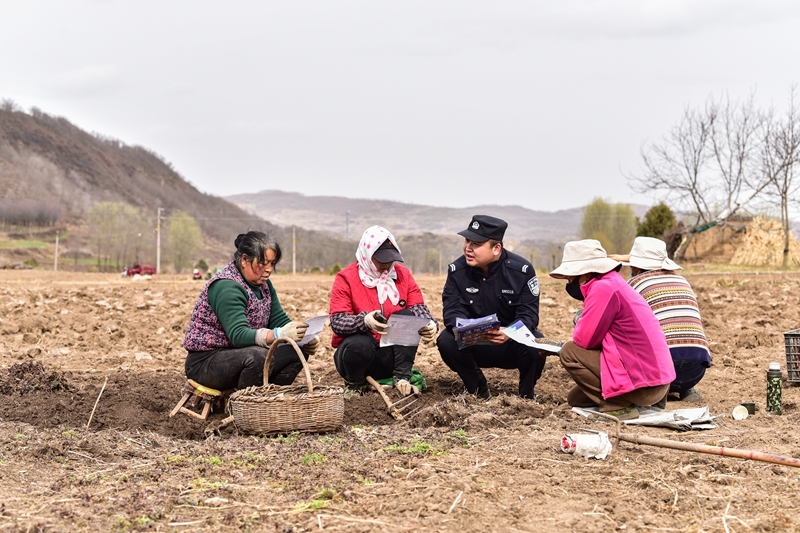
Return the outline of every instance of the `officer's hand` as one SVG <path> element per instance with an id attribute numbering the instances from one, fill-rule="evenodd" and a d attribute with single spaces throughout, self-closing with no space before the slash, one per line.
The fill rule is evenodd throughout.
<path id="1" fill-rule="evenodd" d="M 388 325 L 383 317 L 378 310 L 365 314 L 364 320 L 365 326 L 369 329 L 374 331 L 382 335 L 388 332 Z M 381 317 L 384 320 L 380 320 Z"/>
<path id="2" fill-rule="evenodd" d="M 422 341 L 427 342 L 431 342 L 434 338 L 438 330 L 438 326 L 435 320 L 430 320 L 429 323 L 418 331 Z"/>
<path id="3" fill-rule="evenodd" d="M 301 350 L 306 356 L 308 358 L 315 354 L 320 344 L 319 337 L 317 336 L 300 348 Z"/>
<path id="4" fill-rule="evenodd" d="M 301 340 L 305 334 L 305 333 L 309 325 L 304 322 L 291 322 L 283 326 L 275 329 L 274 331 L 275 339 L 284 338 L 290 339 L 296 342 Z"/>
<path id="5" fill-rule="evenodd" d="M 492 344 L 500 345 L 508 341 L 509 337 L 505 335 L 502 331 L 503 328 L 499 328 L 501 329 L 487 331 L 484 335 Z"/>

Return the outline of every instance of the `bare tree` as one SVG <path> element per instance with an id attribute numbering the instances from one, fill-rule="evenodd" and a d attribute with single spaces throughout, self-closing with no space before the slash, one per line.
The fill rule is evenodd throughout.
<path id="1" fill-rule="evenodd" d="M 710 140 L 719 177 L 718 181 L 723 193 L 721 206 L 727 215 L 733 214 L 740 206 L 745 204 L 762 191 L 766 183 L 757 179 L 757 154 L 761 141 L 760 136 L 764 125 L 765 115 L 756 109 L 754 95 L 752 94 L 743 103 L 731 102 L 727 95 L 718 102 L 712 100 L 709 105 L 715 118 L 712 124 L 712 133 Z M 746 200 L 741 199 L 745 195 L 750 195 Z"/>
<path id="2" fill-rule="evenodd" d="M 795 101 L 796 86 L 790 90 L 789 109 L 781 116 L 776 118 L 772 110 L 768 113 L 763 135 L 763 142 L 759 161 L 762 180 L 767 186 L 765 190 L 768 195 L 778 199 L 780 207 L 780 216 L 784 237 L 784 243 L 782 269 L 788 268 L 789 246 L 791 231 L 791 222 L 789 216 L 790 203 L 795 202 L 800 188 L 798 180 L 798 170 L 800 170 L 800 112 Z"/>
<path id="3" fill-rule="evenodd" d="M 676 203 L 678 208 L 696 214 L 696 224 L 711 221 L 715 193 L 714 184 L 708 169 L 713 159 L 711 140 L 716 114 L 715 106 L 708 106 L 700 111 L 686 107 L 680 123 L 673 127 L 668 134 L 659 141 L 643 149 L 641 153 L 645 172 L 640 176 L 629 177 L 629 184 L 634 191 L 642 193 L 654 193 Z"/>

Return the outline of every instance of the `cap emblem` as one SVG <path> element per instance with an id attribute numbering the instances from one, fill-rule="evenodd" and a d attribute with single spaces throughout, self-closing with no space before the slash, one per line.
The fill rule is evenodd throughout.
<path id="1" fill-rule="evenodd" d="M 480 228 L 480 224 L 476 221 L 474 221 L 471 226 L 472 228 L 472 229 L 476 230 Z"/>

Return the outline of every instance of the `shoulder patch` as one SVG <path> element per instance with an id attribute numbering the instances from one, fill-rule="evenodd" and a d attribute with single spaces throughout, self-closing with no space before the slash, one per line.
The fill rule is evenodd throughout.
<path id="1" fill-rule="evenodd" d="M 527 284 L 533 296 L 539 297 L 540 292 L 540 288 L 537 275 L 528 280 Z"/>
<path id="2" fill-rule="evenodd" d="M 448 267 L 450 272 L 454 272 L 456 269 L 456 265 L 454 263 L 450 263 Z"/>

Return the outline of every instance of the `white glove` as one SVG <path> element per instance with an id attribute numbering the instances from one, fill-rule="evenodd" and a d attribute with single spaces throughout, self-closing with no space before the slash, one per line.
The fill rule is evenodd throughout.
<path id="1" fill-rule="evenodd" d="M 395 387 L 403 396 L 407 396 L 413 394 L 418 394 L 419 392 L 418 388 L 405 379 L 395 380 Z"/>
<path id="2" fill-rule="evenodd" d="M 305 322 L 290 322 L 284 326 L 273 329 L 275 340 L 281 338 L 287 338 L 295 341 L 296 342 L 301 340 L 305 334 L 308 326 Z"/>
<path id="3" fill-rule="evenodd" d="M 418 333 L 421 337 L 421 340 L 425 342 L 431 342 L 434 338 L 438 330 L 438 326 L 435 320 L 431 320 L 428 324 L 419 330 Z"/>
<path id="4" fill-rule="evenodd" d="M 301 351 L 308 357 L 309 357 L 315 354 L 320 344 L 319 337 L 317 336 L 310 341 L 308 343 L 301 347 Z"/>
<path id="5" fill-rule="evenodd" d="M 364 322 L 367 328 L 376 332 L 382 335 L 388 332 L 388 324 L 384 321 L 379 320 L 379 319 L 375 317 L 381 313 L 377 310 L 366 314 L 364 318 Z"/>

